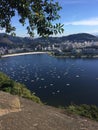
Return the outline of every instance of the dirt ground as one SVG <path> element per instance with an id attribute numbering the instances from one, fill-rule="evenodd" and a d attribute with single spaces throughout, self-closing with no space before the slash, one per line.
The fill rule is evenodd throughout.
<path id="1" fill-rule="evenodd" d="M 44 105 L 38 104 L 26 99 L 19 98 L 18 103 L 15 103 L 19 105 L 17 106 L 16 104 L 16 108 L 12 106 L 6 108 L 3 104 L 4 103 L 8 103 L 9 104 L 11 100 L 15 100 L 16 102 L 16 97 L 12 96 L 12 95 L 0 92 L 0 107 L 2 104 L 4 108 L 1 108 L 0 110 L 3 110 L 3 114 L 0 115 L 0 130 L 98 130 L 98 122 L 93 121 L 85 118 L 83 118 L 79 116 L 69 116 L 65 114 L 64 110 Z M 8 110 L 6 109 L 10 110 L 8 112 L 4 113 L 4 110 Z M 4 96 L 4 99 L 6 101 L 2 103 L 2 100 Z M 13 111 L 16 110 L 18 111 Z M 19 102 L 20 100 L 20 104 Z M 1 112 L 2 114 L 2 111 Z"/>

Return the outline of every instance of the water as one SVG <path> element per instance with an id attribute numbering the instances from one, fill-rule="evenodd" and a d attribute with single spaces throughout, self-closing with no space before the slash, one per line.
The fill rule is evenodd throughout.
<path id="1" fill-rule="evenodd" d="M 23 83 L 33 92 L 38 96 L 40 97 L 42 101 L 50 105 L 59 106 L 63 106 L 67 105 L 71 103 L 80 104 L 93 104 L 98 106 L 98 100 L 97 102 L 98 96 L 98 59 L 74 59 L 58 58 L 52 57 L 46 54 L 39 54 L 35 55 L 29 55 L 12 57 L 4 58 L 0 59 L 0 70 L 8 75 L 13 79 L 16 81 Z"/>

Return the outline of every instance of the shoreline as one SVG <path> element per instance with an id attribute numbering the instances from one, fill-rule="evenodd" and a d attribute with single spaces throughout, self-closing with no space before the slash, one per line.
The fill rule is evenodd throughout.
<path id="1" fill-rule="evenodd" d="M 15 53 L 11 54 L 1 55 L 1 58 L 11 57 L 16 56 L 28 55 L 35 54 L 49 54 L 49 52 L 45 51 L 47 52 L 43 52 L 39 51 L 41 52 L 27 52 L 19 53 Z M 85 55 L 80 56 L 82 57 L 77 57 L 72 55 L 70 56 L 63 56 L 59 55 L 61 56 L 56 56 L 51 54 L 51 56 L 57 57 L 60 58 L 84 58 L 82 59 L 87 58 L 98 58 L 98 55 L 90 56 L 92 57 Z"/>
<path id="2" fill-rule="evenodd" d="M 26 52 L 24 53 L 16 53 L 12 54 L 2 55 L 1 58 L 9 57 L 16 56 L 26 55 L 37 54 L 44 54 L 49 52 Z"/>
<path id="3" fill-rule="evenodd" d="M 88 58 L 93 58 L 91 59 L 98 58 L 98 55 L 89 56 L 91 55 L 87 56 L 89 55 L 82 55 L 78 57 L 79 56 L 69 55 L 70 56 L 64 55 L 52 55 L 51 53 L 51 56 L 59 58 L 73 58 L 71 59 L 79 58 L 83 59 Z"/>

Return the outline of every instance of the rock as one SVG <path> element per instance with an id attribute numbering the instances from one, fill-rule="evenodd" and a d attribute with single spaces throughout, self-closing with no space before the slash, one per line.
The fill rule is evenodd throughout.
<path id="1" fill-rule="evenodd" d="M 18 96 L 12 95 L 11 94 L 0 91 L 0 116 L 3 115 L 7 114 L 11 112 L 16 112 L 20 111 L 20 100 Z"/>
<path id="2" fill-rule="evenodd" d="M 22 98 L 17 98 L 19 97 L 15 96 L 8 94 L 0 92 L 0 100 L 2 104 L 2 101 L 4 106 L 4 102 L 7 103 L 6 109 L 7 107 L 10 108 L 10 113 L 7 114 L 8 110 L 4 116 L 0 116 L 0 130 L 98 130 L 98 122 L 93 121 L 89 119 L 85 118 L 75 115 L 70 115 L 65 112 L 65 110 L 56 108 L 41 104 L 36 103 L 30 100 Z M 20 105 L 17 103 L 21 102 L 21 106 L 22 106 L 21 111 L 19 111 L 19 107 Z M 12 111 L 14 110 L 16 110 L 20 112 L 18 112 Z M 17 109 L 15 109 L 16 107 Z M 20 100 L 17 100 L 18 99 Z M 12 112 L 14 113 L 11 113 Z"/>
<path id="3" fill-rule="evenodd" d="M 9 105 L 11 109 L 20 109 L 20 101 L 18 97 L 14 97 L 10 102 Z"/>

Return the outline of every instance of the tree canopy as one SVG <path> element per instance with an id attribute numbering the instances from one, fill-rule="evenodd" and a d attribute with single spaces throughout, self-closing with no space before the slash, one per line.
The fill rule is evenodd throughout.
<path id="1" fill-rule="evenodd" d="M 0 29 L 5 29 L 6 33 L 13 33 L 13 35 L 16 28 L 12 26 L 11 22 L 12 16 L 13 18 L 16 14 L 17 13 L 20 17 L 19 22 L 24 26 L 26 24 L 26 20 L 29 23 L 26 28 L 29 35 L 32 36 L 34 35 L 34 30 L 37 30 L 37 32 L 39 35 L 40 36 L 46 36 L 61 33 L 64 31 L 63 27 L 64 26 L 59 23 L 54 24 L 54 21 L 60 18 L 58 12 L 61 8 L 58 3 L 59 2 L 55 2 L 52 0 L 0 0 Z"/>

